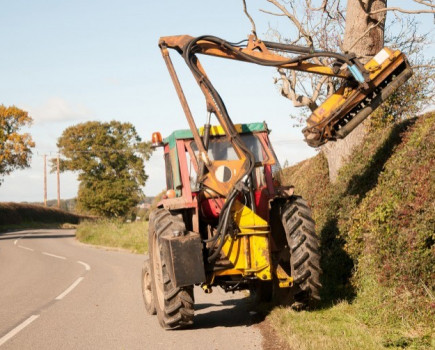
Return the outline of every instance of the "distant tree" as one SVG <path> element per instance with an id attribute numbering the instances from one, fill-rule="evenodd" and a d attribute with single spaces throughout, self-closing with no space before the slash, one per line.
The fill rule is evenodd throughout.
<path id="1" fill-rule="evenodd" d="M 150 143 L 142 142 L 133 125 L 129 123 L 122 123 L 117 121 L 105 122 L 89 121 L 65 129 L 57 143 L 60 153 L 65 159 L 60 160 L 60 171 L 79 171 L 78 178 L 80 182 L 77 200 L 78 209 L 94 214 L 105 216 L 124 216 L 139 202 L 143 195 L 141 188 L 145 183 L 147 176 L 144 169 L 144 160 L 148 160 L 151 154 Z"/>
<path id="2" fill-rule="evenodd" d="M 22 169 L 30 166 L 32 152 L 31 150 L 35 145 L 29 133 L 19 133 L 20 129 L 31 124 L 33 119 L 27 114 L 29 113 L 14 106 L 8 107 L 0 104 L 0 186 L 3 181 L 1 177 L 9 174 L 16 169 Z"/>

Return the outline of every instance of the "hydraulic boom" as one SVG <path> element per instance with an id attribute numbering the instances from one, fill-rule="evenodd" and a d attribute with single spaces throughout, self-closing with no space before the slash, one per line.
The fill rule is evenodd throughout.
<path id="1" fill-rule="evenodd" d="M 159 45 L 180 100 L 202 160 L 202 183 L 224 196 L 228 195 L 238 181 L 246 177 L 252 170 L 254 161 L 252 154 L 241 140 L 219 94 L 213 86 L 200 63 L 197 55 L 202 54 L 252 63 L 260 65 L 294 70 L 340 78 L 343 80 L 341 87 L 322 103 L 307 120 L 307 125 L 303 132 L 306 142 L 313 147 L 317 147 L 329 141 L 344 138 L 385 100 L 397 88 L 410 78 L 412 71 L 404 54 L 399 51 L 384 48 L 364 66 L 353 54 L 343 54 L 325 51 L 317 51 L 307 47 L 263 41 L 251 35 L 248 40 L 237 43 L 230 43 L 222 39 L 212 36 L 193 37 L 185 35 L 160 38 Z M 230 182 L 222 183 L 214 175 L 221 164 L 217 161 L 209 161 L 206 142 L 208 138 L 207 132 L 209 123 L 204 126 L 205 134 L 200 136 L 169 55 L 168 49 L 174 49 L 183 57 L 205 96 L 208 112 L 215 115 L 240 159 L 231 162 L 229 168 L 235 175 Z M 314 58 L 330 58 L 331 65 L 312 63 Z M 282 55 L 283 53 L 296 55 L 290 58 Z"/>

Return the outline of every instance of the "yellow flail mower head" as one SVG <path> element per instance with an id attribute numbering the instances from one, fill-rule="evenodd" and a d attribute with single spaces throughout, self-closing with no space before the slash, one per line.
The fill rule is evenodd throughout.
<path id="1" fill-rule="evenodd" d="M 388 48 L 384 48 L 363 67 L 366 72 L 366 78 L 363 77 L 357 78 L 353 81 L 347 81 L 311 114 L 307 121 L 307 126 L 302 130 L 306 141 L 311 147 L 318 147 L 331 140 L 341 139 L 345 137 L 362 122 L 383 102 L 399 87 L 409 79 L 412 75 L 412 70 L 404 54 L 397 50 L 392 50 Z"/>

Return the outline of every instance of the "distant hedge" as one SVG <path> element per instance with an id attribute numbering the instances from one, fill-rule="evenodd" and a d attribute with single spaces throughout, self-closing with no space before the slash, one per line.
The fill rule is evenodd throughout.
<path id="1" fill-rule="evenodd" d="M 49 208 L 38 205 L 9 202 L 0 202 L 0 226 L 5 225 L 18 225 L 31 222 L 50 223 L 65 223 L 78 224 L 80 220 L 85 217 L 76 214 L 53 208 Z"/>

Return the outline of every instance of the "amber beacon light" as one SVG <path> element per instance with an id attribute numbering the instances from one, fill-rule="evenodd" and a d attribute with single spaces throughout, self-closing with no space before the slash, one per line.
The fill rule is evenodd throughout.
<path id="1" fill-rule="evenodd" d="M 163 146 L 162 136 L 161 136 L 160 132 L 153 132 L 152 137 L 152 142 L 151 147 L 153 147 L 154 148 Z"/>

